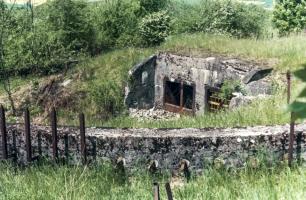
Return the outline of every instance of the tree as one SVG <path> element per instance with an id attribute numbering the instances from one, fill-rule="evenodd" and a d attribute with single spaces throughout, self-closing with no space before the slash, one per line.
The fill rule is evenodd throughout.
<path id="1" fill-rule="evenodd" d="M 140 23 L 139 27 L 139 31 L 142 38 L 145 44 L 149 46 L 159 45 L 160 44 L 169 36 L 171 28 L 170 26 L 171 24 L 171 19 L 169 15 L 164 11 L 160 11 L 160 12 L 153 13 L 148 15 L 144 17 Z"/>
<path id="2" fill-rule="evenodd" d="M 14 8 L 15 2 L 12 4 L 10 8 L 8 8 L 3 0 L 0 0 L 0 80 L 3 85 L 3 87 L 8 96 L 12 110 L 14 115 L 16 114 L 16 110 L 14 100 L 13 100 L 11 87 L 10 76 L 7 72 L 8 72 L 7 67 L 6 51 L 6 46 L 8 42 L 10 31 L 13 28 L 14 24 L 12 18 L 12 13 Z"/>
<path id="3" fill-rule="evenodd" d="M 306 26 L 306 1 L 304 0 L 283 0 L 276 4 L 275 8 L 273 12 L 273 20 L 274 26 L 278 29 L 279 33 L 281 36 L 285 36 L 293 32 L 299 32 L 305 28 Z"/>
<path id="4" fill-rule="evenodd" d="M 49 30 L 53 32 L 61 44 L 66 48 L 76 51 L 89 51 L 92 46 L 92 42 L 94 37 L 93 27 L 91 25 L 88 21 L 86 14 L 87 3 L 83 1 L 79 0 L 53 0 L 48 3 L 45 10 L 47 14 L 46 16 L 46 20 Z"/>

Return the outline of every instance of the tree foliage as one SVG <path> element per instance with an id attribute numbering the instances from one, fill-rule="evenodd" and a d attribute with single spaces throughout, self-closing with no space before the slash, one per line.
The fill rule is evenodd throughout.
<path id="1" fill-rule="evenodd" d="M 294 102 L 289 106 L 289 110 L 294 113 L 295 118 L 298 119 L 305 119 L 306 117 L 306 87 L 305 87 Z M 294 75 L 299 79 L 305 84 L 306 84 L 306 65 L 303 65 L 305 66 L 301 69 L 295 72 Z"/>
<path id="2" fill-rule="evenodd" d="M 167 15 L 167 13 L 163 11 L 159 12 L 158 12 L 150 14 L 143 18 L 139 25 L 140 29 L 140 34 L 145 44 L 150 46 L 157 45 L 161 44 L 170 33 L 170 24 L 171 20 L 169 15 Z"/>
<path id="3" fill-rule="evenodd" d="M 283 36 L 287 35 L 293 32 L 299 32 L 305 28 L 306 26 L 306 1 L 304 0 L 283 0 L 278 3 L 275 7 L 275 8 L 273 12 L 273 20 L 274 25 L 278 30 L 280 35 Z"/>
<path id="4" fill-rule="evenodd" d="M 224 34 L 232 36 L 241 38 L 254 37 L 258 38 L 258 37 L 262 36 L 265 29 L 266 22 L 268 18 L 268 14 L 266 10 L 259 6 L 252 5 L 248 5 L 234 1 L 226 0 L 201 0 L 200 3 L 191 5 L 187 3 L 181 3 L 175 6 L 175 8 L 172 12 L 175 17 L 175 28 L 177 33 L 186 32 L 190 33 L 197 32 Z"/>

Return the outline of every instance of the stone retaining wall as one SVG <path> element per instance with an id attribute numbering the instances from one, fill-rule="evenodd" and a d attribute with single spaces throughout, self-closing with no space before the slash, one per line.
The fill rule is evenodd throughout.
<path id="1" fill-rule="evenodd" d="M 224 129 L 106 129 L 90 128 L 86 129 L 88 158 L 89 160 L 98 159 L 107 159 L 114 160 L 119 157 L 124 157 L 128 167 L 145 165 L 152 160 L 157 160 L 161 168 L 172 168 L 176 167 L 181 159 L 185 159 L 189 160 L 192 168 L 201 169 L 204 165 L 213 163 L 217 161 L 223 163 L 227 166 L 242 166 L 260 150 L 265 149 L 271 159 L 274 158 L 281 159 L 286 155 L 288 147 L 288 134 L 289 126 L 276 126 L 274 127 L 256 127 Z M 60 157 L 65 158 L 65 140 L 69 148 L 69 156 L 70 162 L 76 162 L 80 161 L 80 153 L 79 132 L 77 128 L 59 128 L 59 142 L 58 144 Z M 34 156 L 39 155 L 52 158 L 52 140 L 50 127 L 32 126 L 32 148 Z M 19 125 L 9 125 L 8 132 L 9 154 L 14 153 L 14 141 L 16 145 L 18 162 L 25 163 L 25 143 L 23 126 Z M 306 125 L 298 125 L 296 128 L 296 138 L 294 147 L 295 157 L 306 160 Z"/>

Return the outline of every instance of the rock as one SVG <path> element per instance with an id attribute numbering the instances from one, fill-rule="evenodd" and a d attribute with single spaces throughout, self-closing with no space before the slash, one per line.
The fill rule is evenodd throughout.
<path id="1" fill-rule="evenodd" d="M 254 81 L 244 86 L 245 90 L 247 94 L 248 95 L 252 96 L 261 95 L 271 95 L 273 91 L 273 86 L 271 81 L 266 81 L 268 80 L 260 79 L 262 80 Z"/>
<path id="2" fill-rule="evenodd" d="M 235 97 L 231 99 L 229 106 L 230 109 L 233 109 L 238 107 L 247 105 L 251 103 L 255 98 L 256 97 L 244 96 L 237 96 L 239 97 Z"/>
<path id="3" fill-rule="evenodd" d="M 180 116 L 178 113 L 174 113 L 170 112 L 160 109 L 148 109 L 150 110 L 142 109 L 135 109 L 131 108 L 130 107 L 129 112 L 130 117 L 137 119 L 140 121 L 147 120 L 171 120 L 180 118 Z"/>

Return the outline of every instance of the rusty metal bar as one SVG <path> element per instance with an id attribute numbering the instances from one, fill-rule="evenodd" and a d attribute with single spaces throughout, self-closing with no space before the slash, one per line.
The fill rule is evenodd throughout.
<path id="1" fill-rule="evenodd" d="M 3 105 L 1 105 L 0 110 L 0 128 L 2 140 L 2 158 L 6 160 L 7 159 L 8 159 L 7 141 L 7 133 L 6 124 L 5 113 Z"/>
<path id="2" fill-rule="evenodd" d="M 52 137 L 52 145 L 53 155 L 53 159 L 56 163 L 58 160 L 58 144 L 57 127 L 57 116 L 55 108 L 53 106 L 51 113 L 51 121 Z"/>
<path id="3" fill-rule="evenodd" d="M 166 183 L 165 186 L 168 199 L 169 200 L 173 200 L 173 196 L 170 184 L 168 183 Z"/>
<path id="4" fill-rule="evenodd" d="M 24 116 L 25 124 L 25 140 L 26 150 L 27 162 L 31 162 L 32 160 L 32 155 L 31 138 L 30 121 L 30 114 L 28 108 L 26 108 Z"/>
<path id="5" fill-rule="evenodd" d="M 80 133 L 81 147 L 81 153 L 82 161 L 85 165 L 87 161 L 86 148 L 86 144 L 85 127 L 85 117 L 83 113 L 82 112 L 79 116 L 80 129 Z"/>
<path id="6" fill-rule="evenodd" d="M 292 166 L 293 154 L 293 148 L 295 136 L 294 131 L 295 133 L 295 125 L 294 114 L 292 111 L 290 114 L 290 124 L 289 141 L 288 158 L 288 165 L 291 166 Z M 290 104 L 291 100 L 291 74 L 289 70 L 286 75 L 287 79 L 287 103 Z"/>
<path id="7" fill-rule="evenodd" d="M 291 74 L 289 70 L 286 74 L 287 82 L 287 103 L 290 104 L 291 96 Z"/>
<path id="8" fill-rule="evenodd" d="M 153 186 L 154 200 L 160 200 L 160 199 L 159 184 L 157 183 L 152 184 L 155 186 Z"/>

